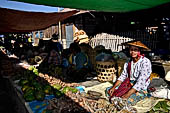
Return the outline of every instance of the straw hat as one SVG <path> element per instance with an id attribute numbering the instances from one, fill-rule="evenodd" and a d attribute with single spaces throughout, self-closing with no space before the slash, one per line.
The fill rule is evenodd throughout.
<path id="1" fill-rule="evenodd" d="M 84 43 L 88 43 L 89 40 L 87 34 L 84 32 L 86 31 L 80 30 L 79 31 L 74 33 L 74 38 L 73 39 L 75 42 L 79 42 L 79 44 Z"/>
<path id="2" fill-rule="evenodd" d="M 52 38 L 43 38 L 41 39 L 47 41 L 51 39 Z"/>
<path id="3" fill-rule="evenodd" d="M 146 51 L 150 51 L 150 49 L 140 41 L 131 41 L 123 43 L 123 45 L 128 46 L 135 46 L 141 48 Z"/>
<path id="4" fill-rule="evenodd" d="M 170 71 L 168 71 L 165 77 L 165 80 L 170 81 Z"/>

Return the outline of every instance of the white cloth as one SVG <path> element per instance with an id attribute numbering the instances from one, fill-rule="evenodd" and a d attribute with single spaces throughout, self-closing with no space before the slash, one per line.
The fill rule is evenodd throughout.
<path id="1" fill-rule="evenodd" d="M 170 99 L 170 90 L 167 88 L 162 86 L 160 87 L 155 88 L 156 90 L 156 91 L 149 93 L 154 97 L 167 99 Z"/>
<path id="2" fill-rule="evenodd" d="M 134 72 L 136 67 L 136 62 L 135 64 L 132 60 L 131 62 L 131 73 L 130 80 L 135 80 L 134 76 Z"/>

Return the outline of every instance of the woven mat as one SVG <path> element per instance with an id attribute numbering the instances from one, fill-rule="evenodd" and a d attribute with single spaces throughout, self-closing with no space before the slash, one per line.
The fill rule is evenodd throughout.
<path id="1" fill-rule="evenodd" d="M 103 82 L 105 83 L 101 83 L 97 85 L 95 85 L 91 87 L 87 87 L 85 88 L 85 92 L 87 92 L 91 90 L 91 91 L 95 91 L 101 93 L 102 94 L 102 98 L 107 98 L 105 95 L 105 91 L 107 87 L 113 86 L 114 85 L 109 82 Z"/>
<path id="2" fill-rule="evenodd" d="M 135 108 L 136 108 L 138 113 L 145 113 L 151 110 L 159 101 L 163 101 L 165 99 L 160 99 L 152 97 L 150 98 L 144 98 L 146 99 L 139 101 L 135 106 L 131 106 Z M 114 85 L 109 82 L 105 82 L 103 83 L 102 83 L 95 85 L 91 87 L 87 87 L 84 89 L 86 93 L 87 92 L 89 91 L 89 90 L 98 92 L 102 94 L 102 97 L 107 99 L 106 95 L 105 97 L 105 92 L 106 88 L 111 86 Z"/>

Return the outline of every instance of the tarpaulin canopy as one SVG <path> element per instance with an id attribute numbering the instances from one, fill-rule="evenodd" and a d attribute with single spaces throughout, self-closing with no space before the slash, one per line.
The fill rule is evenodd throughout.
<path id="1" fill-rule="evenodd" d="M 29 32 L 37 30 L 41 30 L 51 26 L 52 25 L 58 23 L 58 22 L 63 20 L 69 17 L 78 12 L 78 11 L 75 10 L 66 12 L 49 13 L 35 12 L 29 12 L 13 10 L 4 8 L 0 8 L 0 33 L 23 32 Z"/>
<path id="2" fill-rule="evenodd" d="M 99 11 L 112 12 L 126 12 L 139 10 L 144 9 L 152 8 L 160 5 L 165 4 L 170 2 L 170 0 L 12 0 L 15 1 L 25 2 L 28 3 L 37 4 L 50 6 L 54 6 L 68 8 L 74 8 L 78 9 L 93 10 Z"/>

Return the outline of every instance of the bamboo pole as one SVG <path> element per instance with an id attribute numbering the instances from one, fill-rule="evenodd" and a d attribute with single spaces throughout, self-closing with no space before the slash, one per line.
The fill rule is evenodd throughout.
<path id="1" fill-rule="evenodd" d="M 59 42 L 63 43 L 62 42 L 61 31 L 61 22 L 59 20 Z M 58 8 L 58 12 L 60 12 L 60 8 Z"/>

